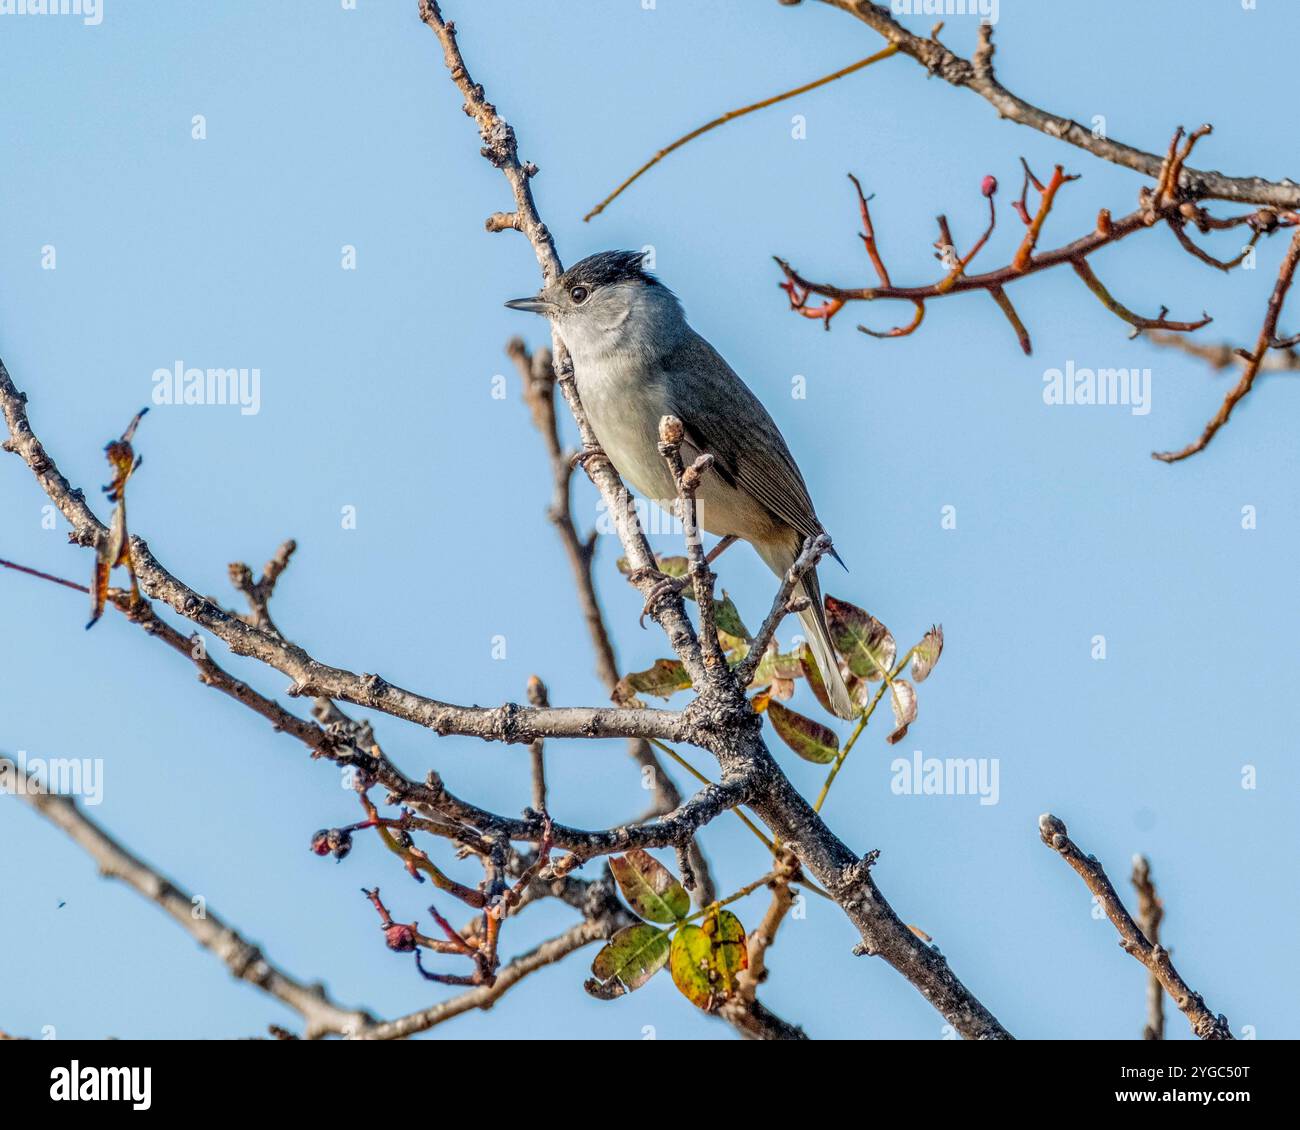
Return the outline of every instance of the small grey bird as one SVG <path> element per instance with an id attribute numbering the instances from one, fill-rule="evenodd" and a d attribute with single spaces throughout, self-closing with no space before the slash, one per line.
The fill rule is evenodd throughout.
<path id="1" fill-rule="evenodd" d="M 781 577 L 794 563 L 806 538 L 824 534 L 803 478 L 776 424 L 757 398 L 715 349 L 691 328 L 675 295 L 644 269 L 642 253 L 609 250 L 581 260 L 534 297 L 506 302 L 508 308 L 546 315 L 571 354 L 577 391 L 599 444 L 621 476 L 646 497 L 664 504 L 677 495 L 672 475 L 658 448 L 658 426 L 663 415 L 677 416 L 684 425 L 683 459 L 688 465 L 702 453 L 715 457 L 697 494 L 699 525 L 708 532 L 749 542 L 772 571 Z M 836 713 L 846 719 L 855 713 L 827 628 L 817 576 L 810 570 L 795 591 L 810 602 L 799 616 Z"/>

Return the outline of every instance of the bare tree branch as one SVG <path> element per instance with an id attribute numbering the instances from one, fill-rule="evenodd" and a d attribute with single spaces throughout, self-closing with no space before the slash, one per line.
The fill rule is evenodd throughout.
<path id="1" fill-rule="evenodd" d="M 420 0 L 420 17 L 438 37 L 451 78 L 464 97 L 464 112 L 476 122 L 483 144 L 482 155 L 507 178 L 515 199 L 514 221 L 507 229 L 488 224 L 489 231 L 516 230 L 525 235 L 534 251 L 545 283 L 559 277 L 563 269 L 551 234 L 537 212 L 529 183 L 538 168 L 520 161 L 514 131 L 486 99 L 482 86 L 473 82 L 458 49 L 454 24 L 444 20 L 435 0 Z M 575 419 L 585 451 L 584 468 L 601 493 L 624 548 L 634 575 L 644 578 L 637 585 L 645 597 L 653 590 L 654 556 L 631 504 L 631 497 L 611 463 L 600 453 L 598 442 L 581 405 L 573 378 L 571 361 L 562 340 L 553 334 L 552 347 L 556 379 Z M 658 603 L 654 615 L 696 685 L 704 685 L 698 641 L 679 594 Z"/>
<path id="2" fill-rule="evenodd" d="M 229 573 L 232 584 L 247 597 L 251 612 L 244 620 L 254 627 L 277 634 L 279 633 L 269 615 L 268 606 L 278 580 L 296 549 L 296 542 L 291 539 L 283 543 L 264 567 L 262 578 L 255 581 L 247 564 L 240 562 L 230 564 Z"/>
<path id="3" fill-rule="evenodd" d="M 1009 320 L 1026 355 L 1031 351 L 1030 336 L 1004 290 L 1008 283 L 1067 262 L 1106 308 L 1139 331 L 1195 331 L 1211 321 L 1208 315 L 1191 322 L 1170 321 L 1164 307 L 1153 319 L 1135 313 L 1114 297 L 1095 273 L 1088 259 L 1095 251 L 1160 223 L 1167 225 L 1185 251 L 1197 259 L 1226 272 L 1241 264 L 1261 237 L 1300 224 L 1300 215 L 1266 206 L 1255 212 L 1223 218 L 1211 215 L 1199 204 L 1205 194 L 1185 180 L 1186 163 L 1198 140 L 1213 132 L 1208 124 L 1186 133 L 1179 127 L 1154 172 L 1155 188 L 1141 188 L 1137 210 L 1115 221 L 1107 209 L 1100 210 L 1094 231 L 1051 251 L 1035 253 L 1038 237 L 1059 188 L 1072 179 L 1059 164 L 1047 184 L 1040 183 L 1024 162 L 1025 181 L 1020 200 L 1014 206 L 1028 229 L 1018 251 L 1008 265 L 976 276 L 966 273 L 969 265 L 991 236 L 997 214 L 992 205 L 998 182 L 987 176 L 982 191 L 990 203 L 989 227 L 966 255 L 958 259 L 946 218 L 939 216 L 940 238 L 935 244 L 950 272 L 936 283 L 906 287 L 892 285 L 879 253 L 865 195 L 854 177 L 864 229 L 861 235 L 881 285 L 853 288 L 811 281 L 778 256 L 792 310 L 803 316 L 820 320 L 826 328 L 849 301 L 903 300 L 913 304 L 917 313 L 912 323 L 884 333 L 857 327 L 873 337 L 905 337 L 921 326 L 927 301 L 970 290 L 986 290 Z M 1154 452 L 1152 457 L 1167 464 L 1183 460 L 1203 450 L 1228 420 L 1236 404 L 1250 392 L 1270 350 L 1291 351 L 1300 338 L 1280 339 L 1277 326 L 1300 256 L 1300 231 L 1298 227 L 1279 269 L 1278 279 L 1268 303 L 1261 335 L 1239 379 L 1198 438 L 1178 451 Z M 1203 234 L 1246 226 L 1252 233 L 1246 248 L 1233 261 L 1219 261 L 1195 244 L 1185 230 L 1190 222 Z M 910 36 L 875 4 L 848 5 L 863 18 Z M 955 59 L 936 39 L 912 38 L 927 50 Z M 1032 218 L 1025 203 L 1030 183 L 1039 191 L 1039 207 Z M 982 27 L 986 61 L 992 54 L 989 26 Z M 825 301 L 811 306 L 811 296 L 820 295 Z"/>
<path id="4" fill-rule="evenodd" d="M 1059 854 L 1083 880 L 1120 934 L 1120 946 L 1145 966 L 1158 980 L 1187 1018 L 1196 1036 L 1208 1040 L 1229 1040 L 1233 1038 L 1226 1016 L 1212 1013 L 1199 993 L 1192 991 L 1174 967 L 1169 952 L 1158 943 L 1145 937 L 1123 904 L 1098 860 L 1092 856 L 1084 854 L 1070 838 L 1065 823 L 1048 812 L 1039 818 L 1039 831 L 1044 844 Z"/>
<path id="5" fill-rule="evenodd" d="M 979 31 L 979 46 L 970 60 L 959 56 L 932 37 L 924 38 L 909 31 L 895 18 L 888 5 L 862 0 L 823 0 L 862 21 L 933 74 L 951 85 L 970 89 L 994 106 L 1000 117 L 1037 130 L 1108 161 L 1156 178 L 1163 158 L 1103 136 L 1074 121 L 1038 107 L 1005 88 L 994 76 L 992 25 L 982 24 Z M 1300 185 L 1289 179 L 1275 182 L 1259 177 L 1236 177 L 1185 167 L 1180 174 L 1180 184 L 1195 197 L 1256 204 L 1278 209 L 1300 208 Z"/>
<path id="6" fill-rule="evenodd" d="M 748 967 L 738 975 L 738 993 L 723 1004 L 720 1013 L 746 1035 L 756 1039 L 772 1039 L 801 1040 L 807 1038 L 802 1029 L 788 1025 L 775 1036 L 771 1034 L 771 1025 L 764 1027 L 754 1021 L 764 1011 L 756 998 L 757 989 L 767 978 L 767 952 L 775 944 L 777 933 L 796 901 L 790 882 L 798 873 L 797 859 L 788 851 L 781 851 L 777 859 L 774 876 L 769 885 L 772 895 L 768 908 L 758 927 L 748 935 Z"/>
<path id="7" fill-rule="evenodd" d="M 676 591 L 655 602 L 653 612 L 692 680 L 698 695 L 683 712 L 503 706 L 492 710 L 441 703 L 366 676 L 322 664 L 275 632 L 247 624 L 167 573 L 138 536 L 129 541 L 129 559 L 145 597 L 161 601 L 222 639 L 237 654 L 251 656 L 293 678 L 291 693 L 371 707 L 437 731 L 526 743 L 549 737 L 647 737 L 688 742 L 714 754 L 722 776 L 675 810 L 645 824 L 590 831 L 556 825 L 534 811 L 516 819 L 493 814 L 452 795 L 434 772 L 420 785 L 407 779 L 379 751 L 360 749 L 344 727 L 320 728 L 288 716 L 289 726 L 320 754 L 355 767 L 366 783 L 379 783 L 417 815 L 396 820 L 375 817 L 360 825 L 392 834 L 407 827 L 460 836 L 467 845 L 482 847 L 492 875 L 505 864 L 502 846 L 513 840 L 560 846 L 571 852 L 568 863 L 634 847 L 685 847 L 699 828 L 727 809 L 747 803 L 845 911 L 863 938 L 857 952 L 881 956 L 902 973 L 965 1037 L 1004 1038 L 1009 1034 L 949 969 L 946 959 L 905 927 L 876 886 L 870 872 L 878 852 L 858 856 L 831 831 L 779 768 L 760 736 L 762 724 L 728 666 L 704 663 L 700 642 Z M 451 29 L 432 0 L 423 0 L 421 14 L 440 39 L 448 66 L 484 139 L 486 156 L 505 173 L 515 192 L 516 212 L 507 227 L 528 234 L 546 278 L 560 270 L 553 244 L 533 205 L 528 180 L 536 170 L 518 162 L 514 136 L 467 73 Z M 0 401 L 12 436 L 5 447 L 21 455 L 73 527 L 74 542 L 98 547 L 107 533 L 76 490 L 62 477 L 30 429 L 21 395 L 0 365 Z M 606 500 L 643 597 L 653 594 L 655 561 L 614 467 L 598 456 L 562 347 L 556 342 L 557 373 L 589 454 L 585 466 Z M 283 709 L 229 683 L 220 687 L 270 717 Z M 145 602 L 121 596 L 129 615 L 145 623 L 151 613 Z M 398 844 L 398 851 L 412 861 L 414 849 Z M 565 860 L 554 871 L 563 878 Z"/>
<path id="8" fill-rule="evenodd" d="M 12 775 L 16 787 L 7 790 L 26 802 L 32 809 L 67 834 L 97 862 L 101 876 L 123 882 L 161 907 L 174 921 L 225 964 L 235 978 L 254 985 L 302 1015 L 307 1039 L 314 1039 L 333 1034 L 352 1035 L 375 1022 L 370 1014 L 360 1009 L 349 1009 L 336 1003 L 320 983 L 306 984 L 279 969 L 256 947 L 205 906 L 200 914 L 194 897 L 127 850 L 94 821 L 69 797 L 48 793 L 13 761 L 5 758 L 0 776 Z"/>
<path id="9" fill-rule="evenodd" d="M 1218 412 L 1207 424 L 1199 437 L 1181 450 L 1153 453 L 1153 458 L 1168 463 L 1180 461 L 1203 450 L 1228 420 L 1237 403 L 1251 391 L 1266 356 L 1271 349 L 1285 349 L 1296 343 L 1280 341 L 1277 336 L 1279 319 L 1284 302 L 1300 261 L 1300 228 L 1298 228 L 1282 261 L 1276 283 L 1268 301 L 1261 333 L 1238 381 L 1227 394 Z"/>
<path id="10" fill-rule="evenodd" d="M 861 953 L 882 956 L 912 982 L 961 1034 L 974 1038 L 1008 1038 L 1008 1034 L 988 1009 L 953 975 L 943 955 L 917 938 L 891 908 L 869 875 L 874 853 L 859 858 L 833 833 L 787 779 L 761 740 L 761 723 L 728 668 L 707 668 L 702 662 L 699 641 L 676 592 L 656 602 L 652 612 L 687 671 L 699 695 L 682 714 L 691 742 L 713 752 L 722 769 L 724 785 L 737 774 L 752 776 L 751 806 L 844 910 L 862 935 Z M 560 263 L 552 238 L 537 214 L 528 182 L 537 169 L 519 164 L 514 133 L 470 76 L 457 44 L 454 26 L 444 20 L 437 0 L 420 0 L 420 16 L 439 39 L 451 77 L 465 100 L 465 111 L 478 125 L 485 158 L 504 173 L 514 192 L 519 223 L 510 226 L 528 235 L 546 280 L 559 277 Z M 657 572 L 650 548 L 628 505 L 628 495 L 612 465 L 606 459 L 590 458 L 584 463 L 605 498 L 643 596 L 650 597 Z M 585 445 L 592 452 L 599 450 L 572 383 L 572 368 L 560 339 L 552 337 L 558 376 Z"/>
<path id="11" fill-rule="evenodd" d="M 638 919 L 621 904 L 614 892 L 613 884 L 607 872 L 600 880 L 586 881 L 571 877 L 548 879 L 533 878 L 525 892 L 522 905 L 541 897 L 555 897 L 581 912 L 585 921 L 543 942 L 530 951 L 502 966 L 491 984 L 476 986 L 454 997 L 401 1017 L 372 1025 L 359 1031 L 356 1038 L 372 1040 L 402 1039 L 432 1028 L 468 1011 L 491 1008 L 506 992 L 524 978 L 552 964 L 592 942 L 607 939 L 620 929 L 636 923 Z"/>
<path id="12" fill-rule="evenodd" d="M 556 895 L 585 913 L 585 921 L 500 968 L 493 982 L 411 1015 L 390 1021 L 376 1021 L 367 1011 L 338 1006 L 319 983 L 304 984 L 274 966 L 264 954 L 205 906 L 202 914 L 195 915 L 195 898 L 121 846 L 68 797 L 47 793 L 12 761 L 5 760 L 0 778 L 12 774 L 14 786 L 10 791 L 68 835 L 96 861 L 103 876 L 122 881 L 153 902 L 227 966 L 234 977 L 249 982 L 298 1012 L 306 1023 L 304 1036 L 311 1040 L 334 1034 L 357 1039 L 399 1039 L 418 1033 L 472 1009 L 489 1007 L 523 978 L 588 943 L 609 937 L 616 930 L 637 921 L 621 906 L 607 881 L 587 882 L 567 877 L 533 884 L 543 894 Z M 768 1013 L 772 1026 L 785 1024 Z"/>
<path id="13" fill-rule="evenodd" d="M 1138 895 L 1138 921 L 1143 935 L 1155 948 L 1159 943 L 1159 929 L 1164 911 L 1151 877 L 1149 860 L 1138 854 L 1134 857 L 1131 881 Z M 1148 974 L 1147 995 L 1147 1021 L 1144 1027 L 1143 1038 L 1149 1041 L 1164 1040 L 1164 993 L 1159 977 L 1152 971 Z"/>
<path id="14" fill-rule="evenodd" d="M 334 1027 L 322 1027 L 316 1022 L 330 1017 L 331 1002 L 318 1003 L 319 986 L 300 986 L 274 969 L 232 931 L 225 931 L 214 915 L 208 918 L 214 950 L 233 968 L 238 960 L 244 977 L 296 1007 L 295 1000 L 310 1009 L 308 1039 L 336 1033 L 355 1038 L 390 1039 L 410 1035 L 474 1008 L 489 1007 L 520 979 L 586 942 L 600 939 L 637 920 L 620 905 L 607 881 L 589 882 L 566 876 L 550 880 L 530 879 L 515 911 L 540 896 L 555 895 L 586 914 L 586 922 L 497 971 L 493 985 L 475 989 L 418 1016 L 380 1024 L 359 1009 Z M 299 738 L 318 756 L 344 764 L 357 763 L 387 787 L 395 799 L 428 809 L 428 798 L 442 788 L 434 774 L 423 788 L 405 779 L 374 744 L 368 754 L 351 744 L 348 735 L 373 736 L 367 724 L 355 724 L 329 699 L 318 700 L 317 711 L 326 728 L 298 718 L 224 670 L 199 647 L 156 616 L 148 603 L 133 604 L 127 592 L 109 589 L 109 599 L 150 634 L 194 662 L 201 681 L 251 708 L 279 730 Z M 126 881 L 157 902 L 189 929 L 190 897 L 160 876 L 148 877 L 149 868 L 119 847 L 67 798 L 36 793 L 27 786 L 17 789 L 38 811 L 66 830 L 101 862 L 103 873 Z M 757 1038 L 785 1038 L 783 1033 L 797 1030 L 758 1004 L 725 1017 L 744 1034 Z M 443 792 L 452 812 L 480 817 L 479 824 L 491 828 L 502 819 L 478 810 L 457 809 L 459 803 Z M 85 592 L 88 587 L 20 567 L 21 571 Z M 439 833 L 453 839 L 463 838 L 468 827 L 448 825 Z M 106 856 L 132 862 L 132 866 L 106 867 Z"/>
<path id="15" fill-rule="evenodd" d="M 317 710 L 326 727 L 300 718 L 219 666 L 198 643 L 198 637 L 185 637 L 158 617 L 148 601 L 133 602 L 126 592 L 109 589 L 110 601 L 147 632 L 194 662 L 200 681 L 249 707 L 270 722 L 276 730 L 291 734 L 309 747 L 314 756 L 357 768 L 388 790 L 394 801 L 437 816 L 449 816 L 464 823 L 463 831 L 478 830 L 519 841 L 540 842 L 545 835 L 544 822 L 538 813 L 519 819 L 500 816 L 454 797 L 431 770 L 422 784 L 405 777 L 374 744 L 368 749 L 358 746 L 350 733 L 359 727 L 328 698 L 318 699 Z M 740 773 L 724 784 L 713 784 L 658 819 L 592 831 L 550 823 L 551 841 L 584 859 L 632 848 L 677 847 L 720 812 L 742 802 L 751 785 L 748 777 Z M 83 592 L 87 587 L 20 567 L 22 571 Z M 570 738 L 584 735 L 565 733 Z"/>
<path id="16" fill-rule="evenodd" d="M 597 675 L 612 698 L 620 683 L 620 668 L 595 588 L 593 566 L 598 533 L 594 529 L 583 538 L 573 517 L 571 487 L 574 460 L 566 453 L 561 442 L 555 404 L 556 373 L 551 352 L 545 348 L 531 354 L 523 340 L 515 337 L 505 347 L 521 376 L 525 399 L 535 425 L 545 444 L 552 475 L 552 499 L 547 514 L 556 529 L 568 558 L 595 655 Z M 646 740 L 634 737 L 628 741 L 628 753 L 641 770 L 648 773 L 651 790 L 651 815 L 661 815 L 680 806 L 682 795 Z M 688 850 L 690 868 L 696 879 L 694 896 L 701 907 L 715 900 L 716 892 L 709 864 L 696 840 Z"/>
<path id="17" fill-rule="evenodd" d="M 532 774 L 532 808 L 538 812 L 547 812 L 547 790 L 544 751 L 544 743 L 540 738 L 529 744 Z M 530 703 L 535 706 L 544 707 L 549 706 L 548 692 L 544 683 L 535 675 L 529 678 L 527 693 Z"/>
<path id="18" fill-rule="evenodd" d="M 361 675 L 318 662 L 302 648 L 269 631 L 246 623 L 179 581 L 155 559 L 142 538 L 130 538 L 130 553 L 141 591 L 211 631 L 236 654 L 253 657 L 293 678 L 290 695 L 324 696 L 375 709 L 445 734 L 457 734 L 497 741 L 529 743 L 539 738 L 580 735 L 591 737 L 652 737 L 676 741 L 684 736 L 683 716 L 674 712 L 644 709 L 600 708 L 525 708 L 512 703 L 493 709 L 454 706 L 404 690 L 375 674 Z M 85 503 L 83 492 L 67 483 L 32 432 L 25 411 L 25 396 L 18 391 L 0 360 L 0 402 L 12 436 L 2 447 L 21 456 L 73 527 L 72 541 L 84 546 L 96 545 L 108 532 Z"/>
<path id="19" fill-rule="evenodd" d="M 370 1040 L 387 1040 L 404 1038 L 429 1029 L 456 1016 L 472 1010 L 488 1008 L 522 978 L 559 960 L 587 944 L 608 937 L 615 927 L 605 920 L 583 921 L 560 935 L 544 942 L 528 953 L 501 967 L 493 983 L 472 988 L 457 996 L 410 1015 L 364 1029 L 359 1034 L 359 1038 Z"/>
<path id="20" fill-rule="evenodd" d="M 1249 363 L 1251 354 L 1232 342 L 1202 343 L 1175 333 L 1160 331 L 1152 331 L 1144 335 L 1147 340 L 1156 345 L 1177 350 L 1204 361 L 1212 370 L 1221 371 L 1234 366 L 1239 367 Z M 1276 348 L 1268 353 L 1260 365 L 1260 374 L 1300 371 L 1300 353 L 1294 347 Z"/>
<path id="21" fill-rule="evenodd" d="M 788 613 L 795 610 L 792 606 L 792 596 L 802 577 L 808 573 L 831 548 L 831 539 L 824 533 L 814 538 L 807 538 L 799 555 L 783 577 L 770 610 L 754 639 L 746 656 L 737 667 L 737 679 L 745 686 L 749 685 L 781 622 Z"/>
<path id="22" fill-rule="evenodd" d="M 1181 126 L 1175 133 L 1154 187 L 1139 190 L 1139 208 L 1116 220 L 1107 208 L 1100 210 L 1092 231 L 1051 250 L 1037 251 L 1039 237 L 1060 188 L 1075 179 L 1057 165 L 1046 185 L 1037 179 L 1022 158 L 1025 177 L 1020 199 L 1012 204 L 1027 230 L 1015 254 L 1005 265 L 981 274 L 970 274 L 969 267 L 994 232 L 996 218 L 995 199 L 998 188 L 996 178 L 986 177 L 981 191 L 991 208 L 988 227 L 965 255 L 959 256 L 945 215 L 937 217 L 940 234 L 934 245 L 949 273 L 935 282 L 909 286 L 893 285 L 880 254 L 867 200 L 856 177 L 849 176 L 856 190 L 864 232 L 860 234 L 880 284 L 867 287 L 846 287 L 808 279 L 780 257 L 775 258 L 785 277 L 783 284 L 795 313 L 821 321 L 826 328 L 849 301 L 897 300 L 913 304 L 917 313 L 912 323 L 884 333 L 859 326 L 859 330 L 874 337 L 910 336 L 921 324 L 927 302 L 977 289 L 989 293 L 1015 328 L 1024 353 L 1031 353 L 1030 338 L 1004 289 L 1019 280 L 1067 263 L 1105 307 L 1137 330 L 1195 331 L 1212 321 L 1208 314 L 1191 321 L 1170 321 L 1165 308 L 1155 317 L 1140 316 L 1115 299 L 1088 262 L 1093 253 L 1161 223 L 1168 225 L 1189 253 L 1226 271 L 1242 263 L 1245 253 L 1231 263 L 1220 263 L 1199 250 L 1183 230 L 1189 221 L 1204 233 L 1245 226 L 1252 232 L 1248 247 L 1253 247 L 1262 236 L 1297 223 L 1297 217 L 1264 209 L 1227 218 L 1214 217 L 1177 187 L 1180 173 L 1196 142 L 1212 131 L 1207 125 L 1185 134 Z M 1033 216 L 1026 205 L 1031 183 L 1040 196 Z M 808 304 L 813 294 L 827 299 L 816 306 Z"/>
<path id="23" fill-rule="evenodd" d="M 587 223 L 600 213 L 639 178 L 672 152 L 703 134 L 740 117 L 806 93 L 863 69 L 896 53 L 899 49 L 891 44 L 875 54 L 800 86 L 746 106 L 728 111 L 677 139 L 658 151 L 582 217 Z"/>

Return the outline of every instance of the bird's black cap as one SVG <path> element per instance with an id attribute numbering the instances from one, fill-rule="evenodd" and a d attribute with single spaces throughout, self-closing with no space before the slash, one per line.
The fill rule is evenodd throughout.
<path id="1" fill-rule="evenodd" d="M 570 267 L 562 276 L 565 288 L 580 284 L 592 289 L 603 286 L 632 281 L 640 282 L 647 285 L 659 285 L 657 280 L 644 269 L 643 262 L 646 253 L 622 250 L 601 252 L 587 257 Z"/>

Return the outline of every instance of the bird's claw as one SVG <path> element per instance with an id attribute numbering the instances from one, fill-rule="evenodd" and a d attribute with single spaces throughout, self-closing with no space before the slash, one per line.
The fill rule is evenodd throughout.
<path id="1" fill-rule="evenodd" d="M 635 570 L 628 578 L 634 585 L 655 575 L 659 578 L 646 596 L 642 611 L 639 618 L 639 624 L 644 629 L 646 616 L 652 614 L 660 602 L 670 596 L 681 592 L 692 581 L 689 576 L 672 577 L 656 569 Z"/>
<path id="2" fill-rule="evenodd" d="M 612 466 L 611 461 L 600 446 L 586 446 L 580 451 L 574 453 L 569 460 L 570 469 L 581 467 L 586 471 L 588 462 L 594 460 L 602 461 Z"/>

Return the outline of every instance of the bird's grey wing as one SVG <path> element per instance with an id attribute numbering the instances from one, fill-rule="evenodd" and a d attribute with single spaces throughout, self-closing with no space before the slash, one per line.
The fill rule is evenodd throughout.
<path id="1" fill-rule="evenodd" d="M 744 490 L 803 537 L 814 537 L 823 532 L 804 481 L 777 426 L 761 403 L 712 346 L 697 334 L 692 332 L 664 358 L 664 368 L 678 377 L 668 383 L 673 392 L 673 411 L 683 422 L 688 440 L 700 451 L 714 455 L 714 469 L 727 482 Z"/>

